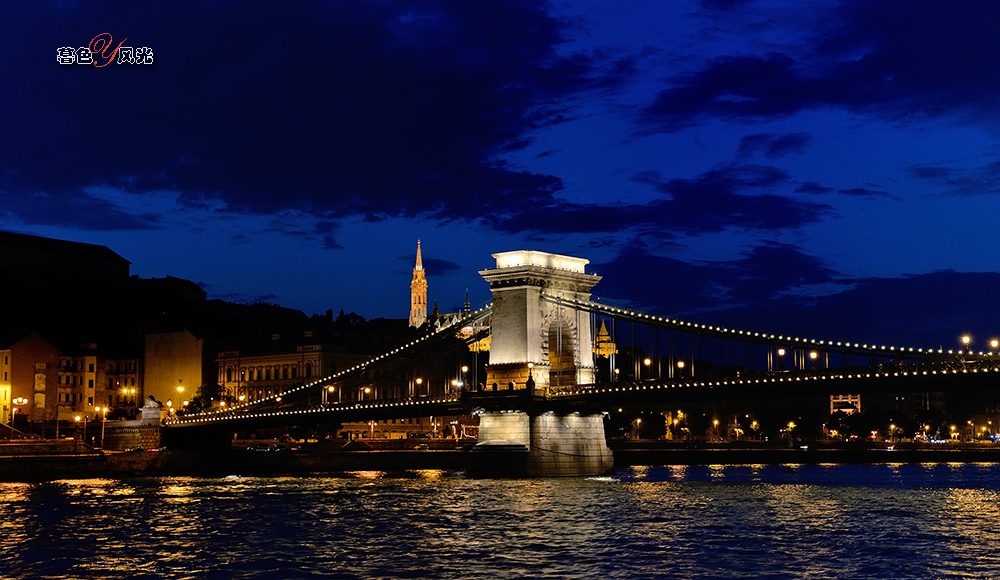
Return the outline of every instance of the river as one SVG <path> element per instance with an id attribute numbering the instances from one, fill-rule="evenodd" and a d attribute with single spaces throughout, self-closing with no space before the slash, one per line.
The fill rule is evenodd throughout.
<path id="1" fill-rule="evenodd" d="M 1000 570 L 1000 464 L 899 464 L 895 465 L 782 465 L 621 468 L 610 477 L 521 480 L 474 480 L 450 471 L 356 472 L 335 477 L 245 478 L 155 478 L 64 480 L 42 483 L 0 483 L 0 578 L 243 578 L 266 579 L 319 578 L 844 578 L 999 578 Z"/>

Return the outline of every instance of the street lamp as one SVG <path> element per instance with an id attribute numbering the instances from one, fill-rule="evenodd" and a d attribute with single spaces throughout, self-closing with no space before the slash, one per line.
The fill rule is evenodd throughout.
<path id="1" fill-rule="evenodd" d="M 647 372 L 647 378 L 651 378 L 649 371 L 650 369 L 651 364 L 652 360 L 648 357 L 644 359 L 643 363 L 646 368 Z"/>
<path id="2" fill-rule="evenodd" d="M 999 340 L 995 338 L 990 341 L 991 350 L 994 354 L 995 353 L 1000 345 L 1000 340 Z"/>
<path id="3" fill-rule="evenodd" d="M 86 427 L 87 425 L 86 418 L 84 418 L 83 423 L 83 441 L 85 445 L 86 443 Z M 81 416 L 77 415 L 76 417 L 75 415 L 75 420 L 78 424 L 81 420 Z"/>
<path id="4" fill-rule="evenodd" d="M 971 338 L 969 335 L 964 335 L 961 337 L 961 341 L 963 344 L 965 349 L 968 351 L 970 346 Z"/>
<path id="5" fill-rule="evenodd" d="M 20 397 L 13 399 L 12 403 L 16 406 L 12 407 L 11 428 L 14 424 L 14 417 L 18 410 L 18 406 L 25 405 L 29 402 L 26 398 Z"/>
<path id="6" fill-rule="evenodd" d="M 109 409 L 106 407 L 103 408 L 99 407 L 95 411 L 102 413 L 101 436 L 101 448 L 104 449 L 105 429 L 106 419 L 106 415 Z"/>

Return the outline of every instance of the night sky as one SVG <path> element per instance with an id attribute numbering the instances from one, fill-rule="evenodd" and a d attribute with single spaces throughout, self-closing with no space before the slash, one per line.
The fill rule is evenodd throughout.
<path id="1" fill-rule="evenodd" d="M 994 0 L 954 2 L 913 0 L 797 2 L 729 0 L 676 1 L 384 1 L 362 2 L 24 2 L 0 7 L 0 229 L 109 246 L 132 263 L 132 273 L 145 277 L 175 276 L 196 281 L 211 297 L 238 302 L 265 301 L 313 313 L 344 309 L 369 317 L 407 318 L 416 239 L 421 238 L 431 299 L 444 311 L 457 310 L 468 292 L 474 308 L 489 302 L 489 288 L 476 271 L 493 266 L 492 252 L 532 249 L 589 258 L 591 271 L 605 276 L 594 292 L 607 302 L 693 320 L 824 338 L 950 348 L 968 331 L 979 348 L 1000 332 L 999 216 L 1000 212 L 1000 4 Z M 86 47 L 103 32 L 117 45 L 152 49 L 153 64 L 59 64 L 59 47 Z"/>

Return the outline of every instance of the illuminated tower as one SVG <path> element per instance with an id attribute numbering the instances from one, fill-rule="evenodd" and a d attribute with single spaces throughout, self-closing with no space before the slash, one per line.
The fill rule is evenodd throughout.
<path id="1" fill-rule="evenodd" d="M 420 240 L 418 239 L 415 268 L 414 266 L 413 277 L 411 284 L 411 310 L 409 318 L 409 326 L 414 327 L 420 327 L 425 321 L 427 317 L 427 284 L 423 267 L 420 244 Z"/>

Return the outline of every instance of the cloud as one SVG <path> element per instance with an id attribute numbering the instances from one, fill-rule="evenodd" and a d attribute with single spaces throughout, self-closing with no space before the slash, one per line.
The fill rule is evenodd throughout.
<path id="1" fill-rule="evenodd" d="M 241 304 L 272 303 L 276 303 L 280 298 L 273 294 L 252 295 L 238 292 L 236 293 L 229 293 L 209 294 L 208 299 L 219 300 L 232 303 Z"/>
<path id="2" fill-rule="evenodd" d="M 397 216 L 474 220 L 525 205 L 550 203 L 564 184 L 556 177 L 509 166 L 499 156 L 531 144 L 530 131 L 572 118 L 561 104 L 565 96 L 617 86 L 635 73 L 631 59 L 560 53 L 565 25 L 530 1 L 470 3 L 453 0 L 430 0 L 419 3 L 365 2 L 354 3 L 300 2 L 284 7 L 223 1 L 168 10 L 147 4 L 113 8 L 102 4 L 29 5 L 11 11 L 0 25 L 0 37 L 5 38 L 9 77 L 21 79 L 5 88 L 5 133 L 32 139 L 11 138 L 0 143 L 0 188 L 19 197 L 36 193 L 82 200 L 79 191 L 98 184 L 125 185 L 134 196 L 155 190 L 177 191 L 187 204 L 208 201 L 231 212 L 266 214 L 293 209 L 336 221 L 351 215 L 374 220 Z M 151 46 L 156 57 L 153 65 L 68 66 L 55 63 L 53 42 L 78 46 L 102 31 L 136 46 Z M 36 224 L 40 215 L 20 206 L 6 210 Z M 46 220 L 74 224 L 73 216 L 57 207 Z M 328 232 L 318 234 L 327 247 L 340 247 Z M 124 223 L 120 228 L 142 225 L 140 218 Z"/>
<path id="3" fill-rule="evenodd" d="M 746 136 L 741 139 L 737 154 L 744 156 L 762 154 L 771 159 L 779 158 L 792 153 L 804 153 L 807 146 L 811 140 L 811 135 L 799 132 L 780 135 L 770 134 L 759 134 Z"/>
<path id="4" fill-rule="evenodd" d="M 888 193 L 883 190 L 863 187 L 855 187 L 857 188 L 837 189 L 838 193 L 850 196 L 859 197 L 863 197 L 868 199 L 872 199 L 880 197 L 891 197 Z"/>
<path id="5" fill-rule="evenodd" d="M 722 11 L 728 11 L 740 8 L 755 1 L 756 0 L 701 0 L 700 3 L 702 7 L 709 10 Z"/>
<path id="6" fill-rule="evenodd" d="M 491 225 L 500 231 L 521 232 L 528 231 L 559 234 L 576 233 L 619 232 L 631 229 L 654 233 L 662 238 L 722 231 L 729 228 L 771 231 L 798 227 L 815 222 L 832 213 L 832 206 L 800 201 L 771 192 L 787 185 L 790 181 L 788 174 L 776 167 L 748 164 L 722 164 L 693 178 L 665 178 L 656 169 L 639 172 L 632 176 L 632 181 L 650 186 L 662 196 L 646 204 L 581 204 L 563 200 L 521 207 L 507 213 L 494 216 Z"/>
<path id="7" fill-rule="evenodd" d="M 980 167 L 972 168 L 950 167 L 938 165 L 919 164 L 908 167 L 908 171 L 912 178 L 931 182 L 945 187 L 945 195 L 954 195 L 963 196 L 989 194 L 994 194 L 1000 192 L 1000 188 L 997 184 L 1000 180 L 1000 161 L 995 161 Z"/>
<path id="8" fill-rule="evenodd" d="M 612 261 L 594 266 L 595 272 L 604 277 L 594 294 L 607 298 L 622 300 L 627 298 L 637 307 L 678 316 L 716 316 L 711 312 L 732 310 L 785 299 L 794 292 L 794 300 L 808 301 L 816 294 L 808 288 L 817 287 L 828 288 L 830 284 L 841 282 L 841 276 L 818 259 L 793 246 L 771 242 L 748 248 L 739 259 L 713 262 L 686 262 L 653 254 L 644 247 L 634 243 L 624 247 Z"/>
<path id="9" fill-rule="evenodd" d="M 156 214 L 127 212 L 106 200 L 95 197 L 85 192 L 75 191 L 57 193 L 37 192 L 30 193 L 22 192 L 0 191 L 3 201 L 0 212 L 5 221 L 50 226 L 61 226 L 66 225 L 83 230 L 100 231 L 121 231 L 159 229 L 162 221 Z"/>
<path id="10" fill-rule="evenodd" d="M 1000 19 L 1000 4 L 986 0 L 953 4 L 896 0 L 874 3 L 863 0 L 844 0 L 827 9 L 812 10 L 813 24 L 808 46 L 792 46 L 762 54 L 733 54 L 709 58 L 704 66 L 669 78 L 667 85 L 640 113 L 641 132 L 673 132 L 711 117 L 743 121 L 777 119 L 803 111 L 830 107 L 896 120 L 947 115 L 960 120 L 985 117 L 995 124 L 1000 121 L 994 104 L 1000 95 L 1000 80 L 994 72 L 1000 67 L 1000 44 L 996 43 L 995 25 Z M 723 7 L 740 3 L 722 2 Z"/>
<path id="11" fill-rule="evenodd" d="M 445 276 L 465 271 L 465 268 L 454 262 L 446 260 L 432 258 L 424 259 L 424 265 L 428 275 L 435 276 Z"/>
<path id="12" fill-rule="evenodd" d="M 830 193 L 836 190 L 834 188 L 820 185 L 819 183 L 813 182 L 803 182 L 795 189 L 795 193 L 820 194 Z"/>
<path id="13" fill-rule="evenodd" d="M 437 277 L 442 277 L 461 272 L 467 270 L 463 266 L 451 261 L 441 259 L 422 257 L 422 264 L 428 276 Z M 406 265 L 405 268 L 399 270 L 400 273 L 405 272 L 408 276 L 412 271 L 413 266 L 415 263 L 415 253 L 401 256 L 397 258 L 400 262 Z"/>

